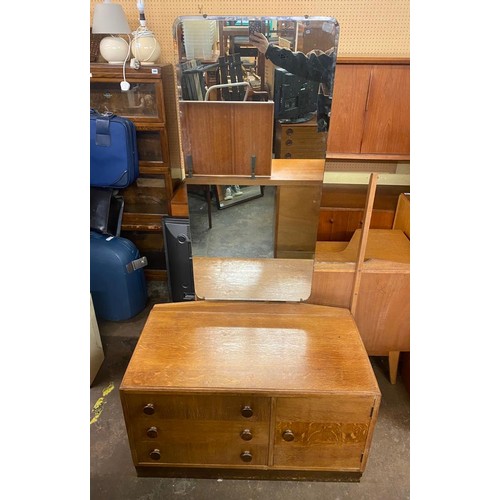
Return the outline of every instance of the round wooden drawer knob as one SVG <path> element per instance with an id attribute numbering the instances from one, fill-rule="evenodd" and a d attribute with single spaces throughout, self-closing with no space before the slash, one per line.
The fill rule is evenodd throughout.
<path id="1" fill-rule="evenodd" d="M 286 142 L 287 147 L 288 146 L 291 146 L 293 143 L 294 142 L 290 139 L 289 138 Z"/>
<path id="2" fill-rule="evenodd" d="M 143 409 L 143 412 L 148 415 L 151 415 L 155 413 L 155 409 L 153 404 L 152 403 L 148 403 L 150 404 L 145 405 Z"/>
<path id="3" fill-rule="evenodd" d="M 246 418 L 249 418 L 253 416 L 253 411 L 251 407 L 249 406 L 244 406 L 241 410 L 241 415 Z"/>
<path id="4" fill-rule="evenodd" d="M 147 436 L 151 438 L 156 438 L 158 435 L 158 431 L 156 427 L 152 426 L 146 432 Z"/>
<path id="5" fill-rule="evenodd" d="M 151 451 L 149 455 L 151 459 L 155 460 L 159 460 L 161 457 L 160 451 L 159 449 L 155 449 Z"/>
<path id="6" fill-rule="evenodd" d="M 241 453 L 240 457 L 243 462 L 251 462 L 253 457 L 250 451 L 245 451 Z"/>
<path id="7" fill-rule="evenodd" d="M 284 157 L 287 159 L 290 159 L 292 156 L 292 154 L 290 153 L 286 153 Z"/>
<path id="8" fill-rule="evenodd" d="M 286 130 L 286 134 L 288 135 L 292 135 L 294 132 L 295 131 L 291 128 L 287 128 Z"/>
<path id="9" fill-rule="evenodd" d="M 290 430 L 286 430 L 282 433 L 282 437 L 284 440 L 289 442 L 294 440 L 294 435 L 292 431 Z"/>
<path id="10" fill-rule="evenodd" d="M 244 429 L 240 434 L 241 439 L 245 440 L 246 441 L 250 441 L 253 437 L 252 433 L 250 429 Z"/>

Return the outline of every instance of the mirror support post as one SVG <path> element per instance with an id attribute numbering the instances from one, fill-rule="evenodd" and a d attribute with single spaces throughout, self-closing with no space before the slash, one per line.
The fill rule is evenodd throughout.
<path id="1" fill-rule="evenodd" d="M 378 173 L 372 173 L 370 178 L 364 213 L 360 243 L 356 265 L 350 309 L 352 315 L 354 318 L 356 310 L 364 259 L 365 256 L 370 224 L 374 201 L 378 177 Z"/>

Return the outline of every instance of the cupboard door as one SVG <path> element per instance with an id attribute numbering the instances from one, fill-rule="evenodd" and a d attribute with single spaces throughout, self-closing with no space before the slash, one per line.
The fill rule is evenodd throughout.
<path id="1" fill-rule="evenodd" d="M 410 154 L 410 65 L 373 65 L 369 91 L 366 107 L 365 123 L 361 153 L 369 153 Z"/>
<path id="2" fill-rule="evenodd" d="M 320 210 L 320 216 L 317 237 L 317 241 L 349 241 L 356 230 L 361 228 L 364 214 L 364 209 L 338 208 L 322 207 Z M 381 210 L 373 209 L 370 225 L 370 229 L 391 229 L 394 218 L 394 212 L 391 210 Z"/>
<path id="3" fill-rule="evenodd" d="M 279 467 L 314 468 L 353 470 L 360 470 L 363 456 L 370 430 L 372 411 L 376 402 L 374 396 L 333 396 L 329 397 L 316 397 L 278 398 L 276 410 L 276 422 L 274 440 L 274 466 Z"/>
<path id="4" fill-rule="evenodd" d="M 368 92 L 372 65 L 354 64 L 339 64 L 336 68 L 329 135 L 328 133 L 327 151 L 338 153 L 360 153 L 363 136 L 365 113 L 365 108 Z"/>
<path id="5" fill-rule="evenodd" d="M 274 102 L 232 102 L 200 101 L 183 101 L 180 105 L 183 145 L 189 170 L 188 156 L 192 157 L 192 170 L 194 175 L 239 175 L 251 177 L 252 172 L 252 156 L 255 156 L 255 176 L 269 176 L 271 172 Z"/>

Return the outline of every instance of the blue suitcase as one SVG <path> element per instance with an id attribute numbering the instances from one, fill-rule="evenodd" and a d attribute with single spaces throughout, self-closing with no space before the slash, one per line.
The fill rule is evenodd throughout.
<path id="1" fill-rule="evenodd" d="M 145 308 L 147 301 L 147 289 L 143 267 L 148 264 L 146 257 L 141 257 L 137 248 L 131 241 L 125 238 L 106 235 L 90 231 L 90 289 L 97 318 L 112 321 L 117 321 L 130 319 L 139 313 Z"/>
<path id="2" fill-rule="evenodd" d="M 90 111 L 90 185 L 94 187 L 119 188 L 126 188 L 134 182 L 139 175 L 139 166 L 136 129 L 135 124 L 129 119 L 112 114 L 101 114 L 94 110 Z"/>

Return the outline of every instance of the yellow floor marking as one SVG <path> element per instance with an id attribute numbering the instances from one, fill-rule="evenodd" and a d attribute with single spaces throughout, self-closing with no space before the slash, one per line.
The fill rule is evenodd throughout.
<path id="1" fill-rule="evenodd" d="M 90 424 L 91 425 L 97 422 L 103 410 L 103 406 L 105 402 L 105 398 L 109 393 L 113 391 L 114 387 L 114 385 L 112 381 L 102 392 L 102 397 L 98 398 L 98 399 L 94 405 L 92 411 L 94 413 L 94 417 L 91 419 Z"/>

